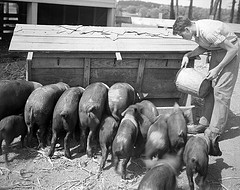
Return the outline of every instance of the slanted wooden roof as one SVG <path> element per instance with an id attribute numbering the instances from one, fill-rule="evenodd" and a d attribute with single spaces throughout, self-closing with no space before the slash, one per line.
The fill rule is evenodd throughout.
<path id="1" fill-rule="evenodd" d="M 69 5 L 82 6 L 99 7 L 112 8 L 116 8 L 116 0 L 11 0 L 9 1 L 20 2 L 25 2 L 42 3 L 52 4 Z"/>
<path id="2" fill-rule="evenodd" d="M 197 47 L 196 42 L 185 40 L 180 37 L 172 35 L 172 30 L 166 30 L 163 28 L 138 28 L 116 27 L 105 27 L 83 26 L 59 25 L 37 25 L 17 24 L 10 44 L 9 51 L 20 51 L 27 52 L 31 51 L 36 52 L 36 51 L 47 52 L 184 52 L 189 51 Z"/>

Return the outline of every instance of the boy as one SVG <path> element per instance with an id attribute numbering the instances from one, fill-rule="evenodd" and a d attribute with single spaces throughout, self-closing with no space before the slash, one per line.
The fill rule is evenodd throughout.
<path id="1" fill-rule="evenodd" d="M 177 34 L 188 40 L 194 39 L 199 46 L 192 51 L 185 54 L 182 60 L 182 67 L 187 66 L 190 57 L 194 57 L 202 54 L 207 51 L 211 51 L 211 57 L 208 74 L 207 74 L 206 78 L 214 81 L 213 89 L 210 92 L 204 99 L 203 114 L 199 121 L 199 125 L 188 125 L 188 133 L 196 133 L 205 132 L 211 140 L 222 134 L 227 121 L 231 97 L 237 78 L 239 66 L 240 49 L 237 36 L 233 33 L 227 25 L 221 21 L 206 19 L 196 21 L 192 21 L 184 17 L 178 17 L 173 26 L 173 35 Z"/>

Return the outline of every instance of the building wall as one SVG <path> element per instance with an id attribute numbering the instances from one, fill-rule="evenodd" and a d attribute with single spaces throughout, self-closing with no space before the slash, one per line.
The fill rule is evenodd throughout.
<path id="1" fill-rule="evenodd" d="M 112 8 L 116 8 L 116 0 L 13 0 L 11 1 L 18 2 L 26 2 L 41 3 L 56 4 L 69 5 L 82 6 L 99 7 Z"/>

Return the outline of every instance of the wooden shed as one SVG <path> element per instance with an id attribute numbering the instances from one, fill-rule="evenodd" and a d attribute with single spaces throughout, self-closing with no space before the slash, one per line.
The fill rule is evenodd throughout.
<path id="1" fill-rule="evenodd" d="M 5 33 L 11 34 L 16 23 L 21 24 L 31 24 L 58 25 L 62 24 L 75 25 L 98 26 L 115 26 L 115 20 L 116 0 L 4 0 L 0 2 L 0 40 Z"/>
<path id="2" fill-rule="evenodd" d="M 33 80 L 44 84 L 54 83 L 60 81 L 66 82 L 71 86 L 75 86 L 79 85 L 85 87 L 91 83 L 99 81 L 103 82 L 110 86 L 117 82 L 127 82 L 133 86 L 143 94 L 147 94 L 146 98 L 152 101 L 158 106 L 172 106 L 174 101 L 179 101 L 181 97 L 181 93 L 177 91 L 174 81 L 177 73 L 180 68 L 182 58 L 185 53 L 196 47 L 196 44 L 172 35 L 172 31 L 161 28 L 142 28 L 108 27 L 78 26 L 62 25 L 30 25 L 19 24 L 15 28 L 9 49 L 11 51 L 28 52 L 27 61 L 27 80 Z"/>

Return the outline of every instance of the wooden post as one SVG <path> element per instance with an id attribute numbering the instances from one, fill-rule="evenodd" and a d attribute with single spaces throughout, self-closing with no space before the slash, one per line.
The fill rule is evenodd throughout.
<path id="1" fill-rule="evenodd" d="M 110 8 L 112 9 L 108 9 L 107 18 L 107 26 L 115 26 L 115 12 L 116 12 L 115 8 Z"/>
<path id="2" fill-rule="evenodd" d="M 37 24 L 38 18 L 37 19 L 38 13 L 38 3 L 37 3 L 31 2 L 33 3 L 28 3 L 27 6 L 27 24 Z"/>
<path id="3" fill-rule="evenodd" d="M 84 65 L 84 72 L 83 76 L 84 74 L 83 84 L 84 88 L 88 86 L 90 83 L 90 66 L 91 68 L 90 58 L 85 58 Z"/>
<path id="4" fill-rule="evenodd" d="M 33 52 L 28 52 L 27 56 L 26 71 L 26 80 L 29 81 L 32 79 L 31 72 L 32 64 Z"/>
<path id="5" fill-rule="evenodd" d="M 137 82 L 137 89 L 140 94 L 142 94 L 142 87 L 143 77 L 145 66 L 145 61 L 146 63 L 145 59 L 140 59 L 138 70 L 137 80 L 136 84 Z"/>

